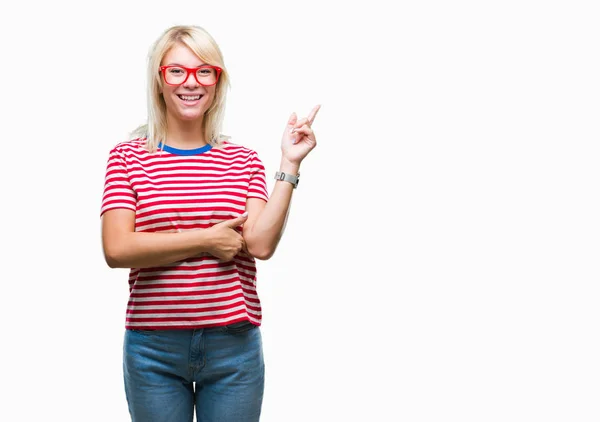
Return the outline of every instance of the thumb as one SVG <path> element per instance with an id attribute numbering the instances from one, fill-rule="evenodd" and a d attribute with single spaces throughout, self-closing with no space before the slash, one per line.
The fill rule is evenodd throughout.
<path id="1" fill-rule="evenodd" d="M 244 212 L 244 213 L 234 219 L 228 220 L 220 224 L 222 224 L 226 226 L 226 227 L 235 228 L 243 224 L 246 220 L 248 216 L 248 212 Z"/>

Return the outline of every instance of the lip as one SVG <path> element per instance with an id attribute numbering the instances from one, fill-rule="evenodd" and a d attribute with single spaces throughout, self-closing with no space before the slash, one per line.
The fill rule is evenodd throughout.
<path id="1" fill-rule="evenodd" d="M 176 94 L 176 95 L 180 102 L 186 106 L 193 106 L 197 105 L 201 101 L 205 94 L 199 93 L 188 93 L 184 94 Z M 179 95 L 192 96 L 200 95 L 200 98 L 198 100 L 190 101 L 183 100 Z"/>

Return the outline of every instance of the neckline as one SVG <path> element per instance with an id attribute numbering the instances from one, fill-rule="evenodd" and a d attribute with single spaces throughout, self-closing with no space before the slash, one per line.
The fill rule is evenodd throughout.
<path id="1" fill-rule="evenodd" d="M 162 149 L 165 151 L 175 155 L 180 155 L 185 156 L 196 155 L 201 154 L 208 151 L 213 148 L 211 144 L 207 144 L 201 147 L 193 149 L 181 149 L 173 147 L 168 145 L 164 145 L 161 141 L 158 145 L 158 149 Z"/>

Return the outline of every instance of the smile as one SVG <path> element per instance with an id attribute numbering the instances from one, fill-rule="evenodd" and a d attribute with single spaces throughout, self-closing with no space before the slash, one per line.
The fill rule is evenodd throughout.
<path id="1" fill-rule="evenodd" d="M 178 97 L 184 101 L 197 101 L 201 99 L 203 95 L 192 95 L 194 96 L 186 95 L 178 95 Z"/>

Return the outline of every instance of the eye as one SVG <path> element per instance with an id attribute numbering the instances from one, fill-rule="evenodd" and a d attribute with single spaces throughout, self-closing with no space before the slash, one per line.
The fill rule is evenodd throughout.
<path id="1" fill-rule="evenodd" d="M 171 68 L 168 68 L 167 71 L 171 74 L 176 75 L 180 75 L 184 73 L 184 69 L 175 67 Z"/>

